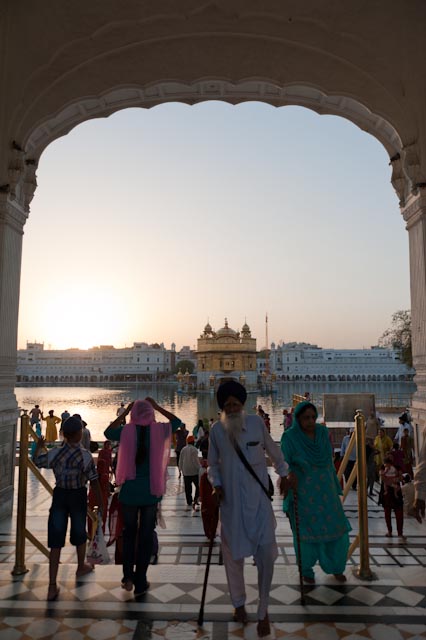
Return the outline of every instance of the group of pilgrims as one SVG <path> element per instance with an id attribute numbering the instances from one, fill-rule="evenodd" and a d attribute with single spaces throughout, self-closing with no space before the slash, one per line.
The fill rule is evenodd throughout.
<path id="1" fill-rule="evenodd" d="M 304 583 L 314 585 L 316 564 L 339 583 L 346 582 L 345 572 L 351 527 L 342 505 L 342 487 L 337 477 L 332 447 L 327 427 L 319 422 L 317 409 L 309 398 L 298 404 L 292 412 L 292 421 L 283 432 L 280 445 L 273 440 L 262 415 L 244 412 L 247 390 L 237 381 L 229 380 L 222 383 L 217 390 L 218 418 L 209 428 L 208 448 L 202 465 L 205 472 L 201 495 L 201 507 L 206 534 L 212 540 L 219 529 L 223 560 L 235 621 L 245 625 L 248 620 L 244 574 L 244 558 L 253 558 L 258 574 L 257 634 L 262 637 L 270 633 L 268 602 L 278 550 L 276 539 L 276 521 L 272 506 L 273 484 L 268 474 L 266 452 L 278 477 L 276 486 L 283 500 L 283 509 L 290 521 L 298 564 Z M 125 405 L 104 432 L 108 445 L 99 452 L 101 463 L 111 466 L 111 442 L 119 443 L 115 476 L 117 487 L 110 508 L 110 537 L 118 538 L 116 524 L 120 523 L 122 576 L 121 587 L 139 599 L 150 587 L 147 575 L 155 544 L 155 531 L 160 503 L 166 491 L 171 444 L 176 432 L 185 430 L 181 420 L 150 398 Z M 56 481 L 48 524 L 48 543 L 51 550 L 48 600 L 54 600 L 60 595 L 56 580 L 61 549 L 65 543 L 67 520 L 71 519 L 71 543 L 77 547 L 77 575 L 82 576 L 94 568 L 85 561 L 87 504 L 86 485 L 90 481 L 91 507 L 96 505 L 105 523 L 106 505 L 101 484 L 108 482 L 108 475 L 95 467 L 92 455 L 80 445 L 83 429 L 81 417 L 71 416 L 62 423 L 63 445 L 46 451 L 43 437 L 38 440 L 33 456 L 36 465 L 53 469 Z M 426 462 L 422 462 L 418 480 L 418 500 L 419 514 L 424 508 Z M 184 447 L 194 447 L 195 436 L 188 434 L 180 449 L 180 464 Z M 179 469 L 186 477 L 184 465 L 179 464 Z M 155 419 L 158 413 L 163 421 Z"/>

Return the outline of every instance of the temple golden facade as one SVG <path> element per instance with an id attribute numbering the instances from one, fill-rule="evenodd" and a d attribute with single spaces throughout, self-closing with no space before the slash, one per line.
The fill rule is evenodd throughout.
<path id="1" fill-rule="evenodd" d="M 214 331 L 208 322 L 197 342 L 197 386 L 200 390 L 214 389 L 222 378 L 236 378 L 248 388 L 256 389 L 257 383 L 256 356 L 256 339 L 251 336 L 250 328 L 245 322 L 240 332 L 229 327 L 227 318 L 222 329 Z"/>

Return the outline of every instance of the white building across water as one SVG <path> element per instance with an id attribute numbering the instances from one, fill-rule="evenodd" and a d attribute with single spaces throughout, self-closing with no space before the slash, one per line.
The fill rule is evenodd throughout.
<path id="1" fill-rule="evenodd" d="M 275 374 L 279 380 L 345 381 L 395 381 L 412 380 L 416 372 L 400 360 L 400 356 L 397 350 L 375 347 L 368 349 L 324 349 L 315 345 L 303 343 L 284 343 L 277 346 L 272 342 L 269 357 L 269 371 Z M 258 372 L 261 376 L 267 368 L 267 360 L 258 358 Z"/>
<path id="2" fill-rule="evenodd" d="M 284 343 L 277 346 L 272 342 L 268 362 L 264 352 L 256 355 L 256 340 L 252 338 L 249 329 L 244 334 L 244 326 L 241 340 L 240 334 L 226 327 L 213 336 L 203 335 L 199 341 L 197 354 L 186 346 L 177 352 L 174 342 L 169 350 L 161 343 L 134 342 L 131 347 L 117 348 L 110 345 L 102 345 L 85 350 L 74 348 L 59 350 L 44 349 L 44 343 L 28 342 L 26 349 L 18 350 L 17 383 L 53 384 L 137 382 L 151 382 L 173 380 L 181 362 L 186 366 L 188 360 L 194 364 L 200 389 L 207 389 L 216 376 L 232 375 L 244 378 L 244 383 L 253 388 L 268 374 L 273 374 L 277 381 L 399 381 L 412 380 L 415 372 L 404 364 L 396 350 L 374 347 L 367 349 L 326 349 L 306 343 Z M 238 361 L 244 356 L 248 361 L 244 366 Z M 243 350 L 250 348 L 250 353 Z"/>
<path id="3" fill-rule="evenodd" d="M 126 382 L 143 382 L 158 381 L 168 379 L 172 372 L 175 365 L 176 352 L 173 344 L 171 350 L 166 349 L 163 343 L 148 344 L 144 342 L 135 342 L 132 347 L 118 348 L 109 345 L 105 345 L 84 350 L 74 348 L 63 350 L 45 350 L 43 343 L 28 343 L 26 349 L 18 350 L 17 375 L 17 382 L 48 383 L 91 383 Z"/>

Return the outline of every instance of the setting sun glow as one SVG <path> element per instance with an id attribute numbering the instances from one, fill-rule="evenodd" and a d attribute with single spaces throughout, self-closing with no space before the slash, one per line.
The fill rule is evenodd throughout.
<path id="1" fill-rule="evenodd" d="M 44 312 L 46 319 L 45 330 L 52 348 L 63 349 L 74 347 L 84 349 L 103 344 L 111 344 L 111 336 L 117 336 L 121 334 L 121 320 L 119 310 L 113 308 L 112 300 L 109 298 L 108 291 L 96 290 L 90 291 L 68 290 L 60 293 L 53 299 L 47 300 L 44 304 Z M 36 335 L 31 338 L 38 338 Z"/>

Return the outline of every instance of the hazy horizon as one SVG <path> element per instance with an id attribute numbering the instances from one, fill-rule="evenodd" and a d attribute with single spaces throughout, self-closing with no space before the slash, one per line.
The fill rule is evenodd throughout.
<path id="1" fill-rule="evenodd" d="M 35 343 L 40 344 L 44 344 L 44 350 L 73 350 L 78 349 L 83 350 L 94 349 L 102 347 L 112 347 L 117 349 L 133 347 L 133 342 L 127 344 L 119 345 L 111 343 L 106 343 L 94 344 L 84 348 L 73 345 L 59 348 L 54 347 L 51 343 L 46 343 L 36 339 L 26 341 L 31 344 Z M 377 344 L 365 345 L 358 347 L 349 346 L 347 347 L 336 347 L 328 345 L 320 345 L 304 339 L 296 341 L 286 341 L 285 344 L 291 344 L 295 342 L 302 344 L 306 344 L 326 350 L 335 349 L 339 350 L 344 349 L 370 349 L 378 346 Z M 136 343 L 142 343 L 150 345 L 159 344 L 160 346 L 163 342 L 165 349 L 171 349 L 171 344 L 175 341 L 162 339 L 151 341 L 141 339 L 133 341 Z M 194 344 L 176 344 L 176 352 L 185 347 L 197 350 L 197 340 L 201 334 L 197 335 Z M 261 351 L 265 349 L 265 339 L 261 337 L 259 343 L 259 337 L 252 334 L 252 337 L 257 339 L 257 351 Z M 229 324 L 230 328 L 240 331 L 240 327 L 234 327 Z M 284 341 L 280 340 L 275 342 L 277 347 Z M 217 330 L 223 327 L 221 326 L 213 327 L 213 330 Z M 26 349 L 26 344 L 17 348 L 21 349 Z M 269 346 L 274 341 L 269 339 Z"/>
<path id="2" fill-rule="evenodd" d="M 149 110 L 128 108 L 107 118 L 87 121 L 50 145 L 42 155 L 38 171 L 38 186 L 24 234 L 18 346 L 36 340 L 56 348 L 85 348 L 107 343 L 119 348 L 140 341 L 194 346 L 208 319 L 217 331 L 228 317 L 230 327 L 239 330 L 246 318 L 259 349 L 265 347 L 265 312 L 269 317 L 269 342 L 310 342 L 326 348 L 370 348 L 390 325 L 393 312 L 410 307 L 409 286 L 408 238 L 390 179 L 389 157 L 380 142 L 340 117 L 319 115 L 299 107 L 274 108 L 257 102 L 234 106 L 218 102 L 208 102 L 193 106 L 165 103 Z"/>

